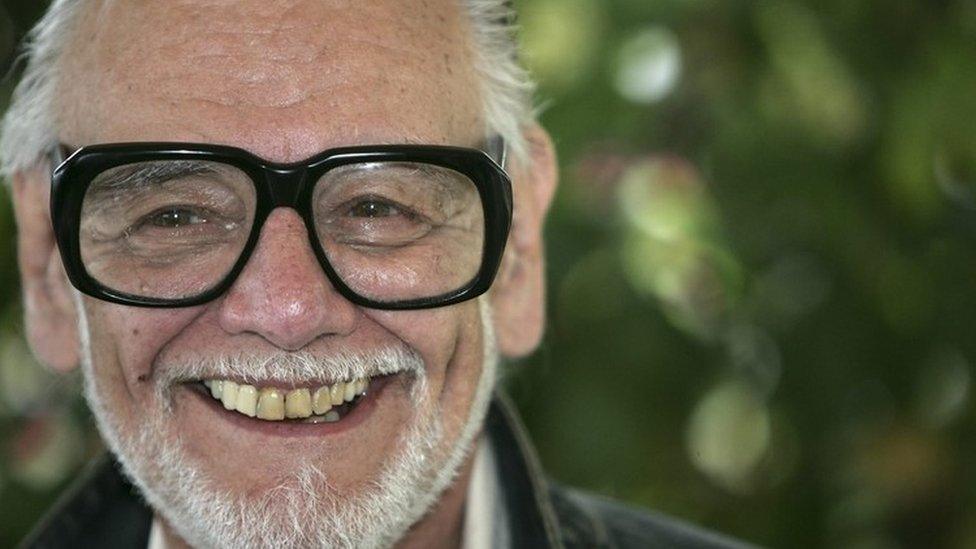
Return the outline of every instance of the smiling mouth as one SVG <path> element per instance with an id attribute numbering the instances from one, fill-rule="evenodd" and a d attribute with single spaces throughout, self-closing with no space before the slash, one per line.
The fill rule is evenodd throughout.
<path id="1" fill-rule="evenodd" d="M 195 388 L 221 404 L 224 409 L 247 417 L 271 422 L 294 423 L 336 423 L 354 410 L 359 403 L 364 400 L 368 392 L 388 376 L 378 376 L 374 378 L 359 378 L 331 384 L 286 389 L 278 387 L 264 387 L 240 383 L 225 379 L 209 379 L 194 383 Z"/>

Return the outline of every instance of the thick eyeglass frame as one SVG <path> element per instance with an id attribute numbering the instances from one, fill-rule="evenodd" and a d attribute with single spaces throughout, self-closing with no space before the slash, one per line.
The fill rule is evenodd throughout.
<path id="1" fill-rule="evenodd" d="M 172 308 L 199 305 L 215 299 L 229 289 L 245 266 L 258 242 L 263 225 L 272 211 L 280 207 L 294 208 L 303 220 L 318 262 L 335 289 L 350 302 L 368 308 L 391 310 L 425 309 L 450 305 L 477 297 L 489 288 L 499 267 L 512 220 L 512 183 L 505 170 L 505 144 L 500 136 L 487 140 L 487 152 L 471 148 L 435 145 L 369 145 L 328 149 L 306 160 L 293 163 L 270 162 L 240 148 L 211 144 L 168 142 L 101 144 L 79 148 L 69 155 L 70 148 L 62 144 L 52 154 L 53 173 L 50 206 L 55 236 L 69 280 L 80 292 L 109 302 L 142 307 Z M 247 175 L 254 186 L 256 205 L 251 231 L 238 259 L 224 278 L 204 293 L 189 298 L 165 299 L 140 296 L 117 291 L 102 285 L 89 274 L 82 261 L 80 249 L 80 223 L 83 200 L 92 181 L 106 170 L 131 163 L 163 160 L 189 160 L 218 162 L 235 167 Z M 481 266 L 472 280 L 461 288 L 436 296 L 397 301 L 376 301 L 357 294 L 340 277 L 330 263 L 319 240 L 311 209 L 311 196 L 316 183 L 327 171 L 350 164 L 381 161 L 425 163 L 453 170 L 468 177 L 476 186 L 483 206 L 485 228 Z"/>

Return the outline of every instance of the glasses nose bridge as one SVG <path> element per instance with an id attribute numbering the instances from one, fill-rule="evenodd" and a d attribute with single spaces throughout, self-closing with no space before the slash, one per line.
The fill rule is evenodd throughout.
<path id="1" fill-rule="evenodd" d="M 265 175 L 268 185 L 273 207 L 288 207 L 295 208 L 300 194 L 306 180 L 308 171 L 305 166 L 266 166 Z"/>

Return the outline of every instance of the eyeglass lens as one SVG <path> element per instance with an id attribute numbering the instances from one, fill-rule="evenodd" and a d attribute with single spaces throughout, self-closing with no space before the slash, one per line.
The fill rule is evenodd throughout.
<path id="1" fill-rule="evenodd" d="M 128 164 L 103 171 L 90 183 L 82 203 L 79 233 L 81 259 L 90 276 L 107 289 L 135 296 L 171 300 L 194 298 L 219 285 L 233 269 L 247 244 L 256 218 L 257 195 L 249 176 L 234 166 L 212 161 L 165 160 Z M 477 187 L 467 176 L 447 168 L 418 162 L 364 162 L 336 167 L 320 177 L 312 191 L 310 208 L 319 245 L 342 282 L 362 298 L 381 303 L 427 298 L 455 291 L 470 283 L 481 267 L 484 242 L 484 211 Z"/>

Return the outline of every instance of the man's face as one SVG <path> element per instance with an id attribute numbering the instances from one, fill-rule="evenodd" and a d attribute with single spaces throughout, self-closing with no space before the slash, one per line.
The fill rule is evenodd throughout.
<path id="1" fill-rule="evenodd" d="M 486 337 L 480 300 L 425 311 L 377 311 L 354 306 L 335 292 L 316 261 L 301 220 L 293 210 L 278 209 L 267 219 L 258 246 L 232 288 L 221 298 L 199 307 L 143 310 L 83 297 L 80 314 L 88 345 L 86 377 L 102 426 L 128 465 L 149 491 L 158 490 L 156 505 L 167 504 L 174 477 L 238 501 L 255 501 L 293 480 L 300 484 L 319 478 L 330 493 L 323 496 L 334 507 L 370 491 L 395 461 L 407 462 L 411 444 L 433 446 L 413 464 L 437 472 L 456 454 L 465 426 L 479 419 L 472 409 L 486 366 Z M 60 100 L 61 140 L 72 145 L 133 141 L 190 141 L 235 145 L 274 162 L 299 161 L 328 148 L 347 145 L 414 142 L 479 147 L 485 138 L 479 86 L 471 61 L 468 20 L 455 0 L 324 2 L 254 0 L 245 2 L 101 2 L 87 8 L 63 62 L 64 84 Z M 397 374 L 363 406 L 338 423 L 312 426 L 264 422 L 223 410 L 216 401 L 186 385 L 166 381 L 195 366 L 230 358 L 288 368 L 288 357 L 301 357 L 310 365 L 340 355 L 370 355 L 391 349 L 422 358 L 421 374 Z M 287 371 L 280 374 L 314 390 L 314 379 L 302 384 L 302 374 Z M 166 453 L 161 465 L 149 451 Z M 317 377 L 329 378 L 327 365 Z"/>

